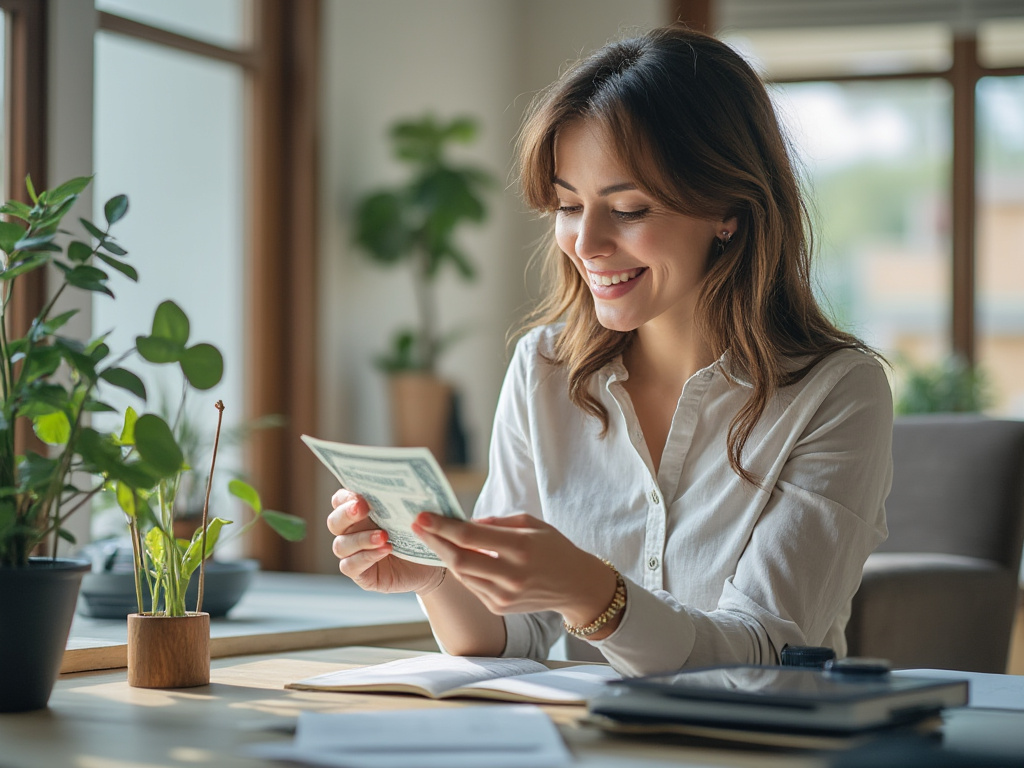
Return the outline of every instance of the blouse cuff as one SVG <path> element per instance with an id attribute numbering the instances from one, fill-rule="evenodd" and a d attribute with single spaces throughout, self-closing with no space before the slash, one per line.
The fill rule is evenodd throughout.
<path id="1" fill-rule="evenodd" d="M 696 632 L 693 620 L 680 604 L 667 591 L 650 592 L 626 578 L 627 598 L 626 608 L 619 626 L 606 638 L 592 642 L 619 673 L 625 676 L 652 674 L 678 670 L 685 664 L 695 644 Z"/>

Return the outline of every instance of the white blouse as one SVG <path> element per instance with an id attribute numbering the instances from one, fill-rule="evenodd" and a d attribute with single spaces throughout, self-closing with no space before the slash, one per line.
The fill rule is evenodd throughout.
<path id="1" fill-rule="evenodd" d="M 883 367 L 872 356 L 853 350 L 837 351 L 819 364 L 801 381 L 776 393 L 743 449 L 742 464 L 764 480 L 760 489 L 741 479 L 729 466 L 726 440 L 729 424 L 750 393 L 749 384 L 727 374 L 728 355 L 692 376 L 683 386 L 657 474 L 624 383 L 628 374 L 620 360 L 608 365 L 591 380 L 592 390 L 609 411 L 609 432 L 600 438 L 600 423 L 568 401 L 566 369 L 545 363 L 539 352 L 551 351 L 558 327 L 535 328 L 519 341 L 499 398 L 489 457 L 489 474 L 474 510 L 477 517 L 526 512 L 548 521 L 581 548 L 612 562 L 626 578 L 628 604 L 620 624 L 610 636 L 590 644 L 622 674 L 645 674 L 720 663 L 777 663 L 784 645 L 828 645 L 845 656 L 844 630 L 866 557 L 887 535 L 883 505 L 891 483 L 892 399 Z M 506 655 L 545 658 L 562 631 L 560 615 L 548 613 L 506 615 Z M 581 641 L 569 637 L 569 656 L 600 658 Z"/>

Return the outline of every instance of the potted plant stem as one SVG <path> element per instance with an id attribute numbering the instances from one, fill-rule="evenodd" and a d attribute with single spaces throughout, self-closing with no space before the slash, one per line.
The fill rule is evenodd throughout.
<path id="1" fill-rule="evenodd" d="M 168 422 L 154 414 L 137 415 L 133 409 L 127 409 L 121 431 L 106 438 L 124 460 L 136 453 L 140 460 L 159 468 L 161 477 L 152 487 L 129 483 L 112 475 L 105 475 L 107 485 L 127 517 L 133 550 L 134 576 L 138 612 L 128 616 L 128 681 L 132 686 L 170 688 L 204 685 L 209 681 L 209 613 L 203 612 L 206 560 L 214 553 L 223 527 L 231 521 L 208 515 L 224 406 L 217 401 L 218 415 L 200 525 L 188 540 L 174 534 L 174 505 L 184 477 L 201 469 L 189 466 Z M 135 339 L 141 355 L 152 362 L 177 362 L 181 367 L 183 384 L 178 416 L 185 412 L 188 389 L 208 389 L 220 381 L 223 365 L 220 352 L 210 345 L 187 346 L 190 332 L 187 315 L 175 304 L 167 300 L 157 308 L 151 336 Z M 255 517 L 239 533 L 261 520 L 289 541 L 302 539 L 306 523 L 297 517 L 263 509 L 258 493 L 248 484 L 236 479 L 229 484 L 229 491 L 251 507 Z M 188 584 L 198 568 L 198 599 L 193 611 L 185 605 Z M 144 592 L 152 610 L 145 611 Z"/>
<path id="2" fill-rule="evenodd" d="M 462 279 L 471 280 L 476 275 L 470 259 L 457 245 L 454 237 L 464 223 L 484 221 L 486 214 L 482 191 L 492 183 L 490 175 L 477 167 L 452 163 L 447 154 L 451 144 L 474 142 L 478 132 L 476 121 L 463 117 L 440 123 L 430 114 L 418 119 L 397 121 L 389 130 L 396 158 L 410 166 L 410 176 L 404 184 L 371 192 L 358 202 L 355 214 L 355 243 L 376 262 L 383 265 L 409 263 L 413 277 L 419 326 L 399 330 L 394 337 L 390 351 L 375 360 L 378 367 L 390 376 L 392 428 L 395 444 L 429 447 L 440 462 L 445 463 L 445 441 L 452 405 L 452 387 L 438 376 L 437 359 L 454 335 L 440 332 L 434 283 L 445 264 L 451 265 Z"/>
<path id="3" fill-rule="evenodd" d="M 28 204 L 13 199 L 1 206 L 0 325 L 0 711 L 23 711 L 45 707 L 60 666 L 81 577 L 89 565 L 56 557 L 60 541 L 74 542 L 64 526 L 70 516 L 102 489 L 104 481 L 97 481 L 98 467 L 132 487 L 153 487 L 164 475 L 160 469 L 135 458 L 107 452 L 101 435 L 88 424 L 90 413 L 116 410 L 98 396 L 100 389 L 110 385 L 146 399 L 142 379 L 121 364 L 134 349 L 116 357 L 101 336 L 84 343 L 61 334 L 77 311 L 57 312 L 59 299 L 69 288 L 114 296 L 108 284 L 109 268 L 137 281 L 137 271 L 125 259 L 127 253 L 110 234 L 110 228 L 128 212 L 128 198 L 120 194 L 105 203 L 103 226 L 80 218 L 84 234 L 65 245 L 61 223 L 92 179 L 82 176 L 38 194 L 27 179 Z M 54 275 L 49 298 L 21 336 L 12 336 L 12 299 L 17 282 L 43 269 Z M 32 434 L 47 448 L 36 450 L 21 436 Z M 48 557 L 34 556 L 46 544 Z M 159 346 L 163 332 L 159 330 L 154 343 Z"/>

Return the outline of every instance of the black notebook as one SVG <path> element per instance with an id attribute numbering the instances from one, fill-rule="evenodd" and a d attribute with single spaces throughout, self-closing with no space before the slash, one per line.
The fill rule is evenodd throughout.
<path id="1" fill-rule="evenodd" d="M 965 705 L 968 700 L 968 682 L 963 680 L 899 677 L 886 674 L 865 676 L 789 667 L 733 665 L 613 681 L 587 704 L 592 714 L 626 723 L 676 722 L 779 731 L 835 733 L 849 733 L 911 723 L 930 717 L 945 708 Z"/>

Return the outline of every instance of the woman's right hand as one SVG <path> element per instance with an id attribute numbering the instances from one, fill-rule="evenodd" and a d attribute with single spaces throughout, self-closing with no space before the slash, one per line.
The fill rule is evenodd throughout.
<path id="1" fill-rule="evenodd" d="M 382 530 L 369 519 L 369 507 L 365 499 L 345 489 L 339 489 L 332 498 L 333 511 L 327 517 L 327 527 L 335 537 L 331 550 L 339 560 L 339 570 L 365 590 L 383 592 L 414 592 L 426 593 L 439 584 L 443 576 L 441 568 L 411 562 L 395 557 L 386 531 Z"/>

